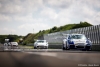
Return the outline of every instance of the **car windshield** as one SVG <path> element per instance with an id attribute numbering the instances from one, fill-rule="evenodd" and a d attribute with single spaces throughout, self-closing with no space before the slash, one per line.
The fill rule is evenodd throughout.
<path id="1" fill-rule="evenodd" d="M 36 42 L 40 43 L 44 43 L 46 41 L 40 40 Z"/>
<path id="2" fill-rule="evenodd" d="M 85 35 L 71 35 L 70 38 L 73 39 L 86 39 Z"/>

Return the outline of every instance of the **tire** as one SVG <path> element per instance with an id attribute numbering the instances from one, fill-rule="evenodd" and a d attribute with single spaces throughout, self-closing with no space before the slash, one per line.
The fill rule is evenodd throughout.
<path id="1" fill-rule="evenodd" d="M 65 50 L 64 44 L 63 43 L 62 49 Z"/>
<path id="2" fill-rule="evenodd" d="M 48 49 L 48 47 L 45 48 Z"/>
<path id="3" fill-rule="evenodd" d="M 63 50 L 67 50 L 71 49 L 67 47 L 67 45 L 66 43 L 66 47 L 64 47 L 64 43 L 62 48 Z"/>
<path id="4" fill-rule="evenodd" d="M 35 46 L 34 49 L 37 49 Z"/>
<path id="5" fill-rule="evenodd" d="M 91 51 L 91 46 L 86 46 L 85 49 L 85 51 Z"/>
<path id="6" fill-rule="evenodd" d="M 66 43 L 66 48 L 64 49 L 69 50 L 70 49 L 70 47 L 69 49 Z"/>
<path id="7" fill-rule="evenodd" d="M 66 50 L 70 50 L 70 48 L 66 47 Z"/>

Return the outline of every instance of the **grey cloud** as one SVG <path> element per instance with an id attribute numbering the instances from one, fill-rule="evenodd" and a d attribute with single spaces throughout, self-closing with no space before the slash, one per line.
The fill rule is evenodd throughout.
<path id="1" fill-rule="evenodd" d="M 43 6 L 42 0 L 0 0 L 0 23 L 5 22 L 16 22 L 16 21 L 16 19 L 21 17 L 22 18 L 30 14 L 31 13 L 35 13 L 35 11 L 36 11 L 41 7 Z M 21 21 L 17 21 L 18 22 L 23 22 Z"/>
<path id="2" fill-rule="evenodd" d="M 59 8 L 57 9 L 62 8 L 67 8 L 71 6 L 72 3 L 73 5 L 73 1 L 71 0 L 44 0 L 44 2 L 45 4 L 54 8 Z"/>
<path id="3" fill-rule="evenodd" d="M 0 13 L 8 15 L 10 14 L 11 15 L 22 15 L 27 14 L 31 12 L 35 11 L 40 7 L 41 7 L 42 4 L 43 6 L 42 1 L 43 0 L 0 0 Z"/>
<path id="4" fill-rule="evenodd" d="M 0 3 L 1 3 L 0 12 L 2 14 L 10 15 L 8 14 L 12 15 L 17 14 L 21 14 L 23 10 L 24 10 L 22 6 L 18 4 L 14 4 L 16 3 L 14 1 L 16 0 L 5 0 L 1 2 Z"/>
<path id="5" fill-rule="evenodd" d="M 95 10 L 99 8 L 100 8 L 100 0 L 74 0 L 75 3 L 80 7 L 86 6 L 90 8 Z M 100 11 L 100 10 L 99 9 L 99 11 Z"/>
<path id="6" fill-rule="evenodd" d="M 36 31 L 39 31 L 40 29 L 37 25 L 37 27 L 33 26 L 34 24 L 38 22 L 38 24 L 41 24 L 42 22 L 43 27 L 40 28 L 43 29 L 47 29 L 47 26 L 49 26 L 49 28 L 55 26 L 59 26 L 64 25 L 70 23 L 77 23 L 81 21 L 85 21 L 89 22 L 88 21 L 92 23 L 93 24 L 95 24 L 95 21 L 98 25 L 100 21 L 100 0 L 0 0 L 0 27 L 3 28 L 8 27 L 6 28 L 12 29 L 16 29 L 14 30 L 19 31 L 18 27 L 24 25 L 26 27 L 28 23 L 29 25 L 28 29 L 27 31 L 23 31 L 25 33 L 22 33 L 22 30 L 24 29 L 20 29 L 20 32 L 17 32 L 17 34 L 23 34 L 21 35 L 29 33 L 33 27 L 35 27 Z M 3 32 L 5 33 L 4 30 Z"/>

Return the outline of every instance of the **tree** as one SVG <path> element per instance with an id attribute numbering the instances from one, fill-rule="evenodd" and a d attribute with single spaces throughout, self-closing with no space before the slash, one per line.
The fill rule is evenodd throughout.
<path id="1" fill-rule="evenodd" d="M 53 31 L 54 30 L 50 29 L 49 33 L 53 33 Z"/>
<path id="2" fill-rule="evenodd" d="M 57 27 L 55 25 L 52 29 L 53 31 L 57 30 Z"/>
<path id="3" fill-rule="evenodd" d="M 8 37 L 6 37 L 10 40 L 8 41 L 11 42 L 15 41 L 18 37 L 17 35 L 8 35 Z"/>

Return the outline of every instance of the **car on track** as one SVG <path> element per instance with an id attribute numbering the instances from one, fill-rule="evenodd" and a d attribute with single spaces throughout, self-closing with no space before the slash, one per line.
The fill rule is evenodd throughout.
<path id="1" fill-rule="evenodd" d="M 83 34 L 67 34 L 66 38 L 64 40 L 63 38 L 63 42 L 62 49 L 64 50 L 76 48 L 81 49 L 87 50 L 91 50 L 92 44 L 91 40 L 89 38 L 85 38 L 87 37 Z"/>
<path id="2" fill-rule="evenodd" d="M 18 48 L 18 43 L 16 42 L 12 42 L 8 43 L 11 45 L 11 48 Z"/>
<path id="3" fill-rule="evenodd" d="M 18 48 L 18 43 L 16 42 L 7 42 L 9 43 L 4 43 L 4 47 L 8 49 L 13 49 Z"/>
<path id="4" fill-rule="evenodd" d="M 48 45 L 49 45 L 47 41 L 45 40 L 37 40 L 34 44 L 34 49 L 40 48 L 44 48 L 48 49 Z"/>

